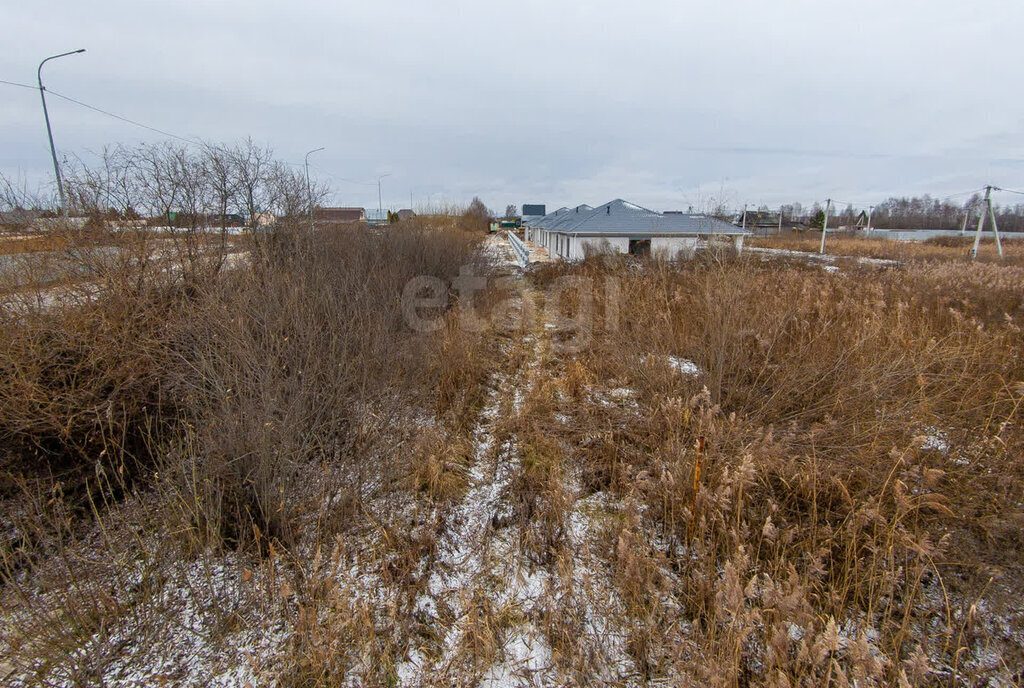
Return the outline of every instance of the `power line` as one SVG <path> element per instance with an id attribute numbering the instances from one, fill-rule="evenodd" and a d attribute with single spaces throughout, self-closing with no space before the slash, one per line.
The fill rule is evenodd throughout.
<path id="1" fill-rule="evenodd" d="M 141 128 L 178 140 L 194 145 L 207 146 L 204 142 L 194 137 L 185 137 L 148 125 L 89 104 L 50 89 L 45 89 L 48 94 L 62 99 L 98 113 Z M 39 87 L 12 81 L 0 80 L 2 84 L 26 88 L 39 91 Z"/>
<path id="2" fill-rule="evenodd" d="M 194 137 L 185 137 L 177 135 L 155 127 L 150 126 L 85 103 L 51 90 L 47 89 L 47 92 L 58 97 L 93 111 L 153 132 L 194 145 L 206 146 L 207 144 Z"/>
<path id="3" fill-rule="evenodd" d="M 352 184 L 366 186 L 377 186 L 376 182 L 363 182 L 344 178 L 334 174 L 316 165 L 310 164 L 310 167 L 319 171 L 331 177 L 340 181 Z"/>
<path id="4" fill-rule="evenodd" d="M 46 88 L 47 93 L 95 112 L 152 132 L 193 145 L 209 148 L 209 144 L 196 137 L 188 137 L 179 135 L 132 119 L 89 104 Z M 15 86 L 38 91 L 38 86 L 4 80 L 0 80 L 0 84 Z M 296 167 L 302 167 L 304 164 L 282 161 L 286 164 Z"/>
<path id="5" fill-rule="evenodd" d="M 935 197 L 932 200 L 943 201 L 958 197 L 967 196 L 984 191 L 985 186 L 977 189 L 953 193 L 945 196 Z M 869 202 L 855 202 L 838 199 L 832 199 L 833 204 L 846 205 L 857 207 L 864 207 L 873 205 L 878 206 L 881 202 L 877 201 Z"/>
<path id="6" fill-rule="evenodd" d="M 4 80 L 0 80 L 0 84 L 15 86 L 34 90 L 38 90 L 37 86 Z"/>
<path id="7" fill-rule="evenodd" d="M 155 133 L 193 145 L 208 148 L 210 145 L 195 137 L 186 137 L 152 126 L 89 104 L 46 88 L 47 93 L 100 114 Z M 352 184 L 367 186 L 375 186 L 376 182 L 363 182 L 347 179 L 334 174 L 315 165 L 310 166 L 331 177 L 340 181 Z M 4 80 L 0 80 L 0 83 L 34 90 L 38 90 L 37 86 Z M 281 161 L 293 167 L 303 167 L 303 163 L 295 163 L 287 161 Z"/>

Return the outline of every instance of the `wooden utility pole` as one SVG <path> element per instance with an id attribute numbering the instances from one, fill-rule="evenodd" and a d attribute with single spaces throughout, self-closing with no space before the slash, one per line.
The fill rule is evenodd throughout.
<path id="1" fill-rule="evenodd" d="M 820 249 L 820 254 L 824 254 L 828 220 L 830 210 L 831 202 L 830 197 L 827 201 L 826 208 L 824 212 L 824 216 Z"/>
<path id="2" fill-rule="evenodd" d="M 976 259 L 984 226 L 986 214 L 986 210 L 992 222 L 995 241 L 1000 259 L 1003 259 L 1003 252 L 999 235 L 997 223 L 993 208 L 991 197 L 991 191 L 995 188 L 990 185 L 986 187 L 985 197 L 983 201 L 984 205 L 981 211 L 977 228 L 975 239 L 972 250 L 972 259 Z"/>

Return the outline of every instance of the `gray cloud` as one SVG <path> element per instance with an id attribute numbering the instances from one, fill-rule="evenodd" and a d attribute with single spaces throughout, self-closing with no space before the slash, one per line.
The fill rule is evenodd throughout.
<path id="1" fill-rule="evenodd" d="M 658 208 L 678 208 L 721 196 L 734 204 L 821 200 L 826 196 L 869 202 L 894 194 L 958 192 L 990 183 L 1024 187 L 1024 147 L 1018 40 L 1024 9 L 1020 2 L 932 0 L 662 2 L 373 2 L 128 2 L 116 0 L 102 3 L 60 1 L 7 7 L 0 79 L 32 83 L 39 58 L 83 46 L 89 52 L 47 65 L 44 79 L 50 89 L 168 131 L 214 141 L 250 137 L 270 144 L 282 158 L 300 163 L 306 149 L 328 146 L 315 157 L 316 169 L 331 173 L 339 202 L 376 206 L 376 188 L 339 180 L 367 181 L 386 171 L 385 202 L 397 207 L 438 197 L 463 202 L 476 193 L 496 209 L 510 202 L 599 203 L 617 195 Z M 49 159 L 37 93 L 0 85 L 0 172 L 47 184 Z M 55 99 L 51 108 L 58 148 L 84 158 L 107 143 L 157 139 L 157 135 Z"/>

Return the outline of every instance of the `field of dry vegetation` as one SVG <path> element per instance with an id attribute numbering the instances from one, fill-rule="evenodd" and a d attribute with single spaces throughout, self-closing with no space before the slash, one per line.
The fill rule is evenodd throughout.
<path id="1" fill-rule="evenodd" d="M 24 298 L 0 310 L 0 683 L 15 685 L 511 686 L 515 685 L 914 686 L 1019 685 L 1024 669 L 1024 493 L 1024 329 L 1024 266 L 936 255 L 895 266 L 852 264 L 830 271 L 791 257 L 701 255 L 687 262 L 637 262 L 609 256 L 518 271 L 501 242 L 441 217 L 399 224 L 383 232 L 360 228 L 307 234 L 287 227 L 245 248 L 249 259 L 228 269 L 219 250 L 198 252 L 176 269 L 129 259 L 94 274 L 88 297 L 34 307 Z M 412 329 L 403 290 L 418 275 L 453 285 L 445 299 L 415 312 L 435 316 L 435 328 Z M 459 289 L 459 271 L 490 278 L 474 296 Z"/>
<path id="2" fill-rule="evenodd" d="M 975 233 L 970 232 L 961 237 L 936 237 L 928 240 L 917 242 L 870 238 L 837 231 L 826 236 L 826 253 L 832 255 L 903 261 L 969 261 Z M 768 237 L 752 237 L 747 244 L 753 247 L 819 253 L 821 237 L 820 231 L 804 233 L 791 233 Z M 977 258 L 978 262 L 997 262 L 1007 265 L 1024 266 L 1024 240 L 1002 238 L 1004 258 L 1000 261 L 991 230 L 989 226 L 984 233 Z"/>

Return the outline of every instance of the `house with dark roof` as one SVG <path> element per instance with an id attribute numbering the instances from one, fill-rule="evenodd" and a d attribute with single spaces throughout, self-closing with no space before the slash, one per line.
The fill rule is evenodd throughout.
<path id="1" fill-rule="evenodd" d="M 762 235 L 777 233 L 781 230 L 782 222 L 781 213 L 764 210 L 745 210 L 735 217 L 734 224 L 744 227 L 755 234 Z"/>
<path id="2" fill-rule="evenodd" d="M 609 251 L 639 255 L 660 255 L 675 257 L 681 253 L 691 254 L 713 240 L 728 241 L 739 251 L 748 232 L 727 222 L 703 215 L 690 213 L 660 213 L 619 199 L 594 208 L 586 205 L 569 208 L 561 208 L 527 225 L 526 239 L 547 249 L 552 259 L 579 260 L 591 251 Z"/>
<path id="3" fill-rule="evenodd" d="M 523 223 L 525 224 L 540 219 L 547 214 L 546 211 L 546 206 L 543 204 L 523 204 L 521 213 Z"/>
<path id="4" fill-rule="evenodd" d="M 314 226 L 327 226 L 339 224 L 348 224 L 366 221 L 366 213 L 364 209 L 360 207 L 319 207 L 314 209 L 313 213 L 314 217 Z"/>

